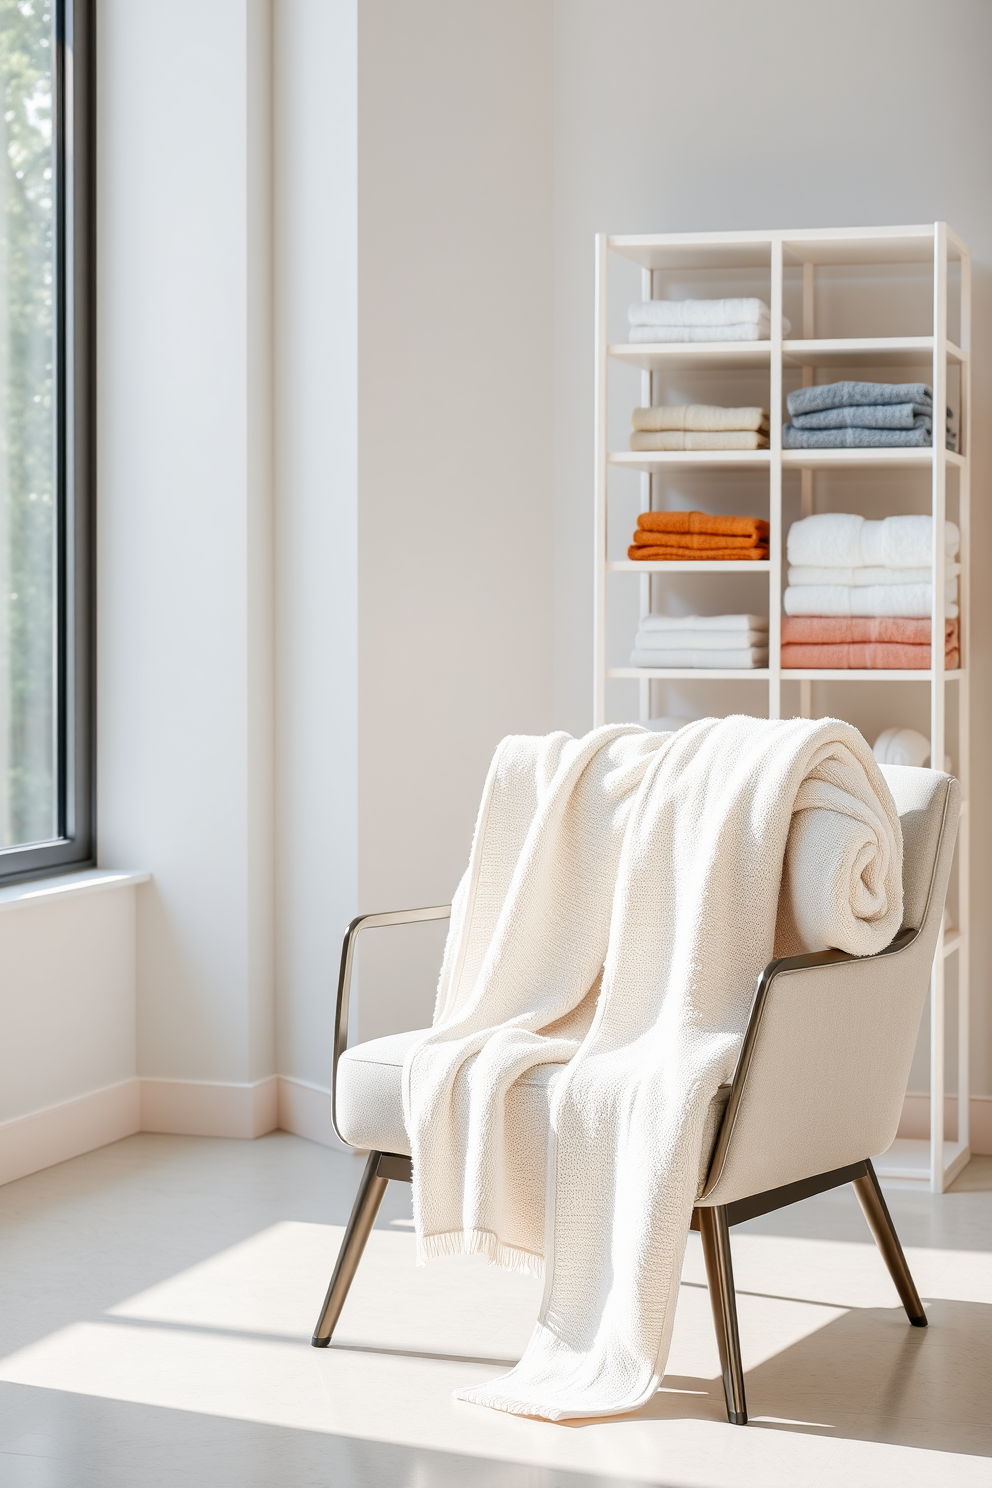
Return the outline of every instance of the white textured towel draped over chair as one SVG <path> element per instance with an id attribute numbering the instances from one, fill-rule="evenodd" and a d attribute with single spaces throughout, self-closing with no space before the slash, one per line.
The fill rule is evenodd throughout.
<path id="1" fill-rule="evenodd" d="M 901 827 L 891 795 L 863 737 L 838 720 L 774 722 L 738 717 L 698 722 L 666 736 L 627 726 L 602 728 L 577 741 L 564 734 L 503 740 L 489 770 L 467 872 L 455 899 L 433 1030 L 406 1055 L 403 1100 L 413 1159 L 415 1220 L 420 1256 L 477 1249 L 500 1264 L 545 1269 L 545 1292 L 535 1332 L 520 1364 L 497 1381 L 460 1392 L 465 1400 L 554 1419 L 621 1413 L 643 1404 L 657 1387 L 668 1353 L 681 1265 L 697 1184 L 704 1120 L 717 1087 L 731 1075 L 758 973 L 773 955 L 829 946 L 869 955 L 885 947 L 901 926 Z M 546 1183 L 512 1114 L 524 1108 L 506 1094 L 530 1069 L 560 1065 L 549 1085 L 552 1136 Z"/>

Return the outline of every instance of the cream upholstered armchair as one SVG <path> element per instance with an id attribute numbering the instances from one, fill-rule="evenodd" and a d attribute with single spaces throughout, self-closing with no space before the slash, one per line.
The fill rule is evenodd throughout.
<path id="1" fill-rule="evenodd" d="M 692 1226 L 700 1231 L 716 1328 L 729 1420 L 742 1426 L 747 1420 L 729 1234 L 730 1226 L 851 1181 L 912 1326 L 925 1327 L 927 1320 L 870 1160 L 894 1140 L 928 987 L 955 841 L 960 794 L 957 782 L 946 774 L 910 767 L 882 766 L 901 818 L 904 842 L 904 924 L 888 949 L 864 959 L 831 950 L 772 961 L 760 975 L 735 1073 L 711 1103 L 700 1158 L 700 1178 Z M 405 1053 L 420 1032 L 401 1033 L 347 1048 L 347 1013 L 356 938 L 365 929 L 448 917 L 450 905 L 362 916 L 352 922 L 345 936 L 338 988 L 332 1075 L 332 1122 L 342 1141 L 370 1154 L 312 1342 L 319 1348 L 329 1343 L 389 1180 L 411 1181 L 411 1167 L 401 1099 L 401 1072 Z M 523 1103 L 530 1122 L 548 1127 L 547 1085 L 556 1066 L 543 1066 L 516 1083 L 509 1098 Z"/>

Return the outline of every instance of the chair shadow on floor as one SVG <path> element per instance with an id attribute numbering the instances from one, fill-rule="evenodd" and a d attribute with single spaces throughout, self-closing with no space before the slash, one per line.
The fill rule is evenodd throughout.
<path id="1" fill-rule="evenodd" d="M 842 1315 L 745 1373 L 751 1429 L 767 1429 L 859 1439 L 953 1453 L 992 1456 L 992 1417 L 988 1392 L 992 1369 L 992 1304 L 925 1299 L 930 1325 L 925 1331 L 908 1327 L 902 1308 L 855 1308 Z M 666 1375 L 661 1390 L 647 1406 L 628 1419 L 725 1419 L 721 1381 Z"/>

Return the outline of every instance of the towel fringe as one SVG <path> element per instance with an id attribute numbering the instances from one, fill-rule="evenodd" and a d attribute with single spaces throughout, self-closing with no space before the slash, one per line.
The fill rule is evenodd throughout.
<path id="1" fill-rule="evenodd" d="M 421 1266 L 434 1259 L 463 1254 L 481 1254 L 491 1264 L 503 1269 L 540 1277 L 544 1276 L 544 1257 L 503 1242 L 491 1231 L 474 1229 L 466 1231 L 454 1231 L 417 1237 L 416 1263 Z"/>

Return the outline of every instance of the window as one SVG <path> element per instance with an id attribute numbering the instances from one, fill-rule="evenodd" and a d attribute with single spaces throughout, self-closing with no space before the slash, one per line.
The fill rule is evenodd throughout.
<path id="1" fill-rule="evenodd" d="M 0 0 L 0 72 L 3 154 L 0 187 L 0 879 L 18 878 L 92 862 L 91 644 L 93 368 L 92 345 L 92 0 Z"/>

